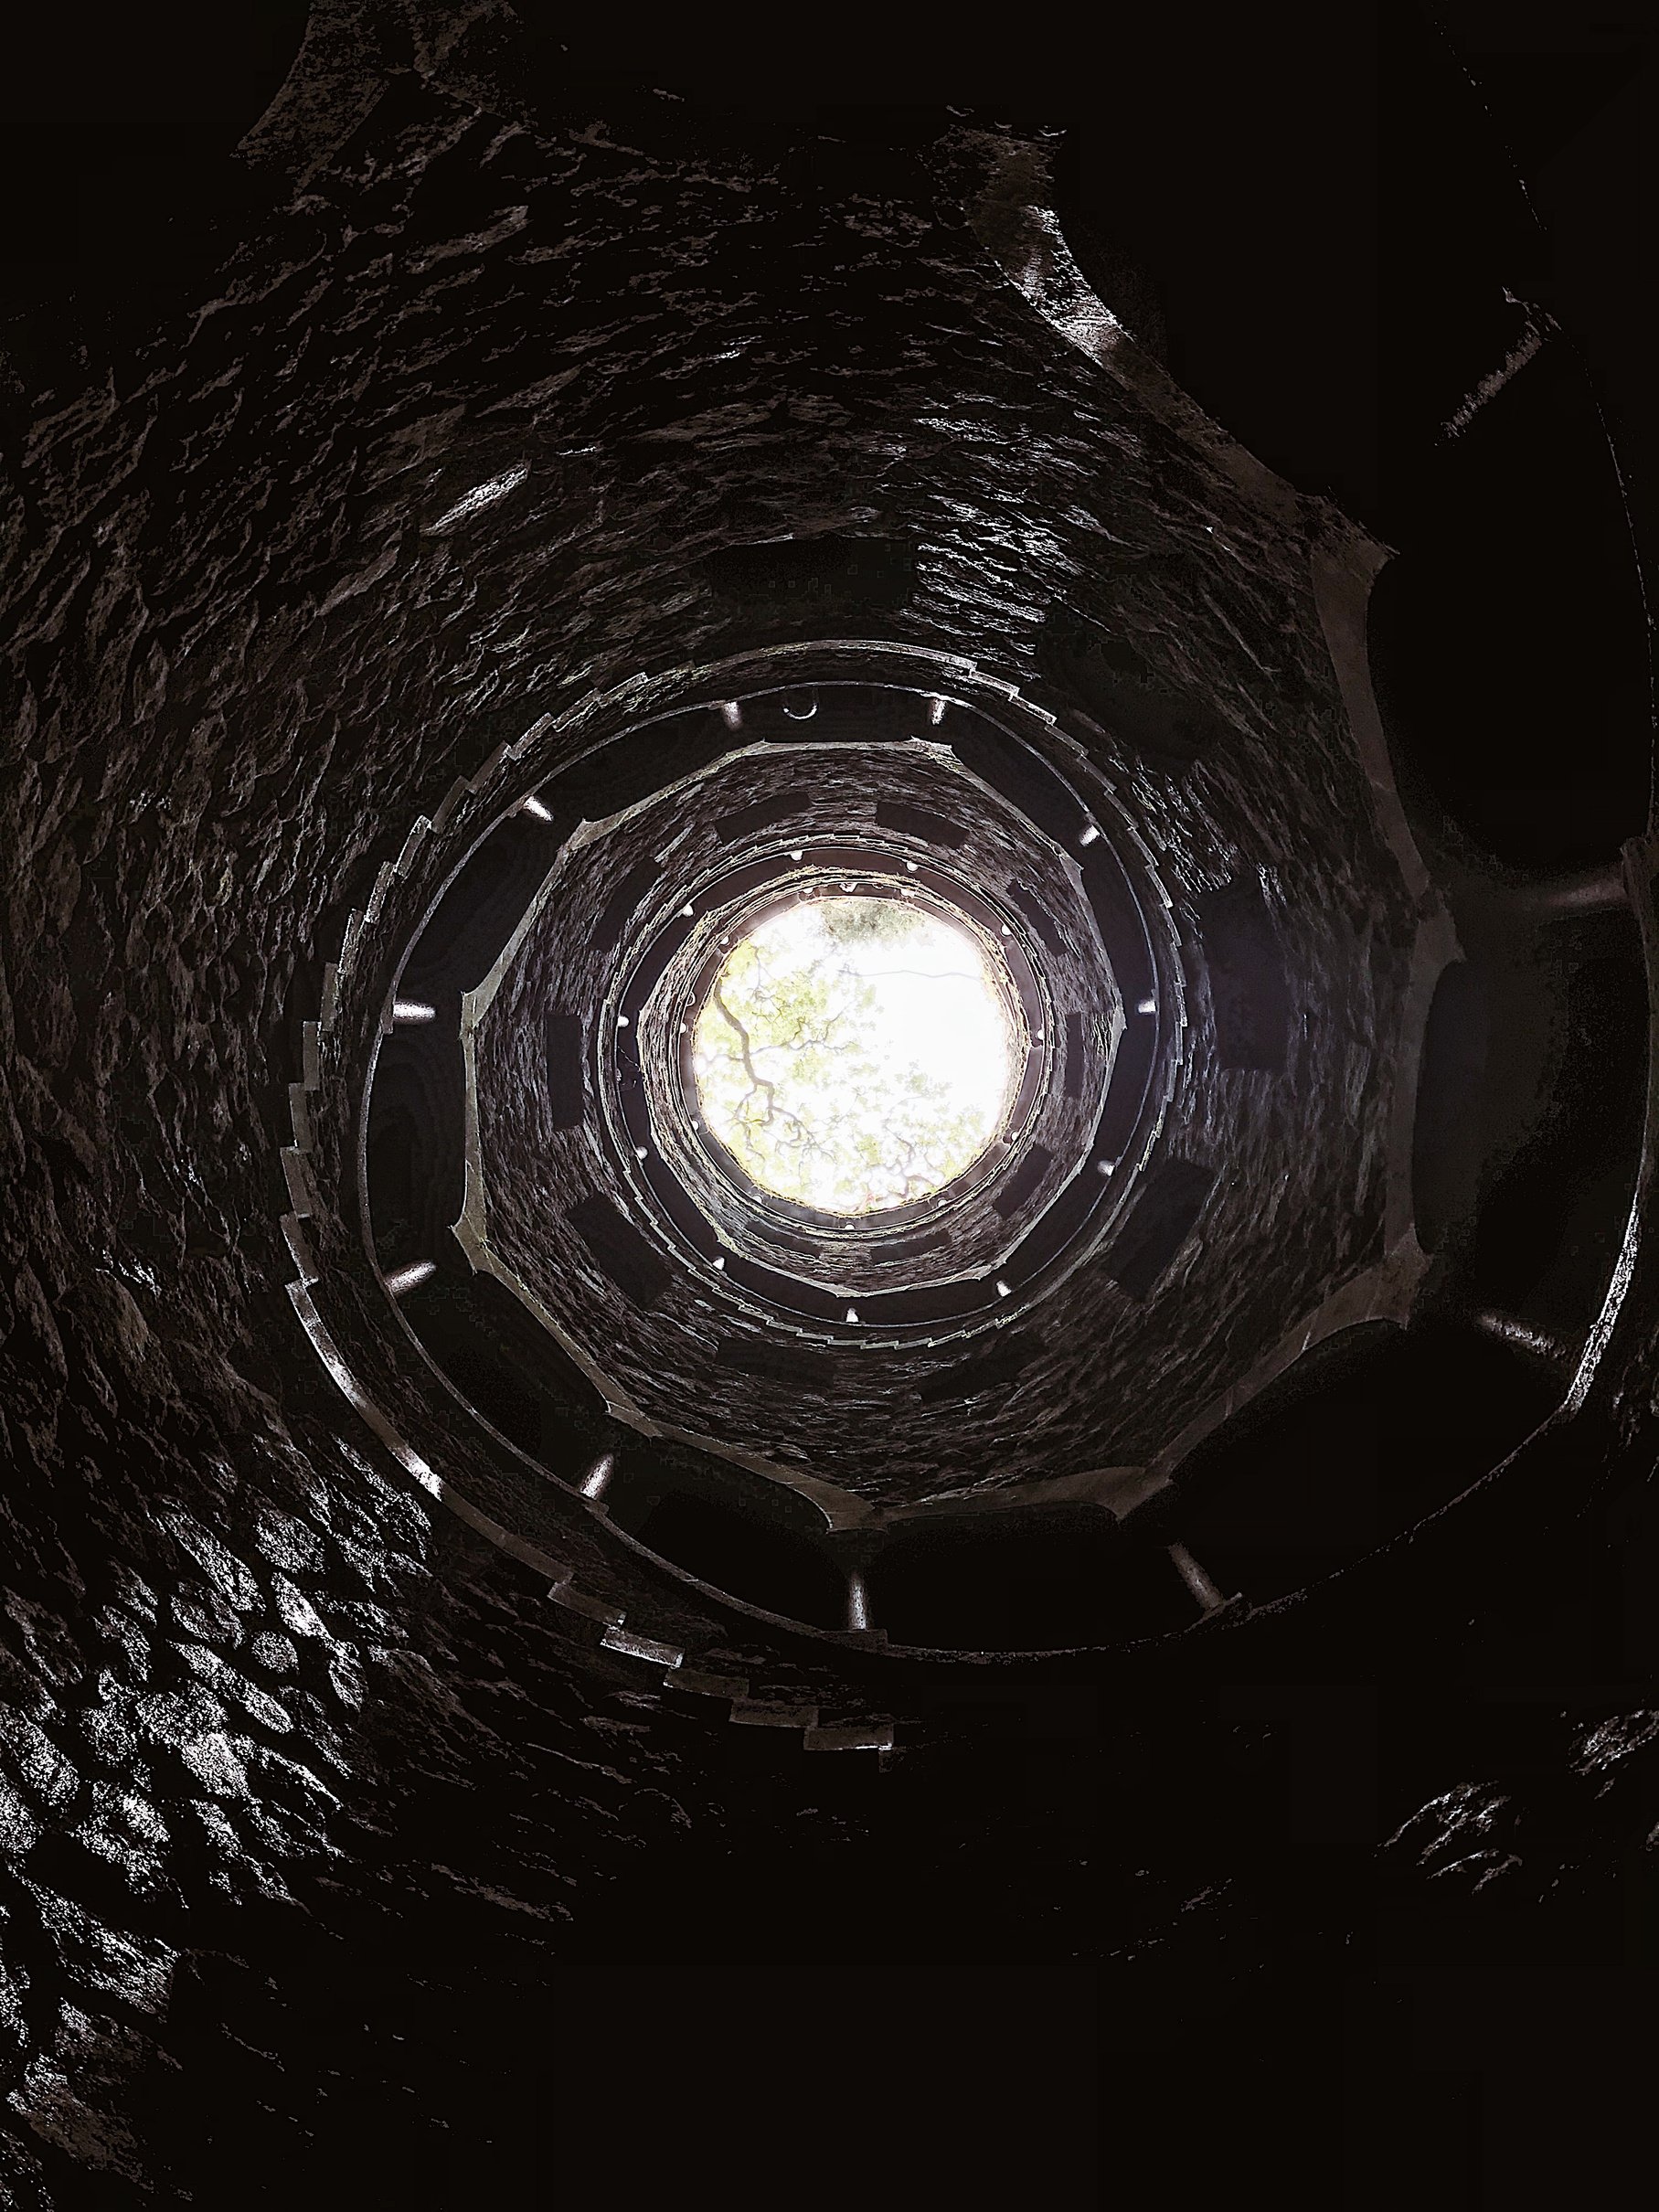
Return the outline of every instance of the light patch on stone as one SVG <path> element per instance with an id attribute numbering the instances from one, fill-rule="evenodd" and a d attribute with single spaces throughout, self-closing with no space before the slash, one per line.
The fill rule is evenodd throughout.
<path id="1" fill-rule="evenodd" d="M 273 1593 L 279 1616 L 283 1625 L 294 1635 L 334 1642 L 325 1624 L 306 1598 L 284 1578 L 277 1577 L 273 1583 Z"/>
<path id="2" fill-rule="evenodd" d="M 39 1826 L 22 1799 L 8 1784 L 0 1781 L 0 1850 L 21 1856 L 32 1847 L 39 1833 Z"/>
<path id="3" fill-rule="evenodd" d="M 180 1508 L 164 1508 L 159 1517 L 166 1529 L 199 1566 L 219 1591 L 239 1611 L 249 1610 L 259 1599 L 259 1584 L 250 1571 L 211 1532 Z"/>
<path id="4" fill-rule="evenodd" d="M 74 1795 L 78 1780 L 72 1764 L 36 1723 L 23 1715 L 0 1709 L 0 1739 L 11 1756 L 8 1762 L 25 1787 L 51 1808 L 60 1808 Z"/>
<path id="5" fill-rule="evenodd" d="M 248 1792 L 247 1773 L 229 1735 L 220 1729 L 202 1735 L 181 1748 L 180 1757 L 205 1787 L 220 1796 L 245 1796 Z"/>
<path id="6" fill-rule="evenodd" d="M 292 1642 L 287 1636 L 271 1632 L 261 1632 L 252 1639 L 250 1648 L 250 1656 L 261 1665 L 275 1675 L 292 1672 L 298 1663 L 298 1655 Z"/>
<path id="7" fill-rule="evenodd" d="M 507 495 L 526 480 L 529 472 L 528 462 L 519 462 L 496 476 L 474 486 L 464 494 L 427 527 L 434 533 L 441 531 Z"/>

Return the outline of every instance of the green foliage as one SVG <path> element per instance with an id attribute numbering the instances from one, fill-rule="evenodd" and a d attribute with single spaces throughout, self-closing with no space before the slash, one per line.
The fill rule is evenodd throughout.
<path id="1" fill-rule="evenodd" d="M 828 1211 L 858 1214 L 919 1198 L 952 1178 L 982 1151 L 992 1132 L 984 1112 L 959 1105 L 947 1084 L 918 1064 L 895 1064 L 877 1009 L 877 989 L 857 971 L 858 952 L 873 943 L 899 942 L 917 932 L 917 918 L 899 901 L 851 899 L 824 901 L 815 911 L 819 928 L 800 948 L 780 949 L 750 937 L 732 949 L 699 1016 L 693 1044 L 704 1119 L 753 1179 L 775 1193 Z"/>

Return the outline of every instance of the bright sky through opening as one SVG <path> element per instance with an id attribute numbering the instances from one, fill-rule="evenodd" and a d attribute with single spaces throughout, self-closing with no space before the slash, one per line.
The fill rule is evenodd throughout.
<path id="1" fill-rule="evenodd" d="M 902 899 L 839 896 L 809 899 L 771 917 L 731 948 L 700 1012 L 694 1037 L 694 1069 L 705 1124 L 763 1188 L 821 1210 L 855 1216 L 925 1197 L 965 1170 L 998 1132 L 1013 1087 L 1015 1048 L 1004 999 L 991 981 L 982 943 L 973 931 Z"/>

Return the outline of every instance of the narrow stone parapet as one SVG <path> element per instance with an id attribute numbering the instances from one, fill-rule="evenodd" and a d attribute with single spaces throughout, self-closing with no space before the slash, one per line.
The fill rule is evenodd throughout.
<path id="1" fill-rule="evenodd" d="M 1187 1548 L 1178 1542 L 1167 1546 L 1168 1555 L 1192 1594 L 1206 1612 L 1217 1611 L 1228 1602 L 1226 1596 Z"/>

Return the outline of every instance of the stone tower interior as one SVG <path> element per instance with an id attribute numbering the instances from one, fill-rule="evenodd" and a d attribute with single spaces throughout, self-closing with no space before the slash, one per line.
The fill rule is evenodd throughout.
<path id="1" fill-rule="evenodd" d="M 1385 5 L 968 28 L 586 26 L 508 0 L 276 0 L 51 24 L 11 82 L 0 346 L 5 695 L 0 1115 L 0 2019 L 6 2202 L 24 2207 L 335 2206 L 1197 2204 L 1237 2194 L 1324 2208 L 1618 2203 L 1652 2082 L 1659 1909 L 1655 837 L 1650 627 L 1652 427 L 1636 273 L 1652 247 L 1645 34 L 1567 10 Z M 729 947 L 761 917 L 849 894 L 949 917 L 994 954 L 1014 1056 L 997 1135 L 920 1196 L 839 1216 L 765 1188 L 708 1134 L 688 1043 Z"/>

